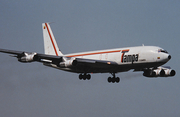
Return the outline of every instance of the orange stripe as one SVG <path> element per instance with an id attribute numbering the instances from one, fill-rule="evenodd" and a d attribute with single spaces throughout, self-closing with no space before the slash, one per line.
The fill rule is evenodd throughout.
<path id="1" fill-rule="evenodd" d="M 56 51 L 55 45 L 52 38 L 51 34 L 48 27 L 47 23 L 45 23 L 45 24 L 47 28 L 47 30 L 49 34 L 51 41 L 55 51 L 55 52 L 58 57 L 57 49 Z"/>
<path id="2" fill-rule="evenodd" d="M 117 52 L 121 52 L 121 50 L 117 50 L 113 51 L 110 51 L 100 52 L 88 53 L 75 55 L 66 56 L 69 57 L 74 57 L 81 56 L 92 55 L 99 54 L 110 53 Z"/>
<path id="3" fill-rule="evenodd" d="M 130 50 L 128 49 L 124 50 L 121 51 L 123 52 L 128 52 Z"/>

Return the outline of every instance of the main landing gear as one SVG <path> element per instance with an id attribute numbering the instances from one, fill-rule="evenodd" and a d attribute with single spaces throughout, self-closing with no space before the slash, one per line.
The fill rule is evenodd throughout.
<path id="1" fill-rule="evenodd" d="M 86 80 L 86 79 L 89 80 L 91 79 L 91 75 L 89 74 L 83 73 L 85 74 L 80 74 L 79 77 L 80 80 L 83 80 L 81 79 Z"/>
<path id="2" fill-rule="evenodd" d="M 117 82 L 115 83 L 119 83 L 120 82 L 120 78 L 115 76 L 115 73 L 111 73 L 113 77 L 108 77 L 108 79 L 107 79 L 110 84 L 111 82 L 113 83 Z"/>
<path id="3" fill-rule="evenodd" d="M 109 83 L 116 83 L 114 82 L 119 83 L 120 82 L 120 78 L 115 76 L 115 73 L 111 73 L 113 77 L 108 77 L 108 79 L 107 79 Z M 81 79 L 86 80 L 90 80 L 91 79 L 91 75 L 89 74 L 83 73 L 85 74 L 80 74 L 79 77 L 80 80 L 83 80 Z"/>

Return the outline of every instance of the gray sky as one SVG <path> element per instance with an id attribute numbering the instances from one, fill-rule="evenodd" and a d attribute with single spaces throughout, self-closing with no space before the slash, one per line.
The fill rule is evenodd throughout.
<path id="1" fill-rule="evenodd" d="M 110 74 L 93 74 L 91 81 L 79 81 L 78 74 L 70 73 L 43 66 L 41 63 L 30 63 L 25 64 L 17 62 L 16 58 L 11 57 L 6 54 L 0 53 L 0 101 L 0 116 L 3 117 L 33 117 L 55 117 L 59 116 L 64 117 L 80 116 L 93 117 L 115 117 L 119 116 L 134 117 L 159 117 L 180 116 L 180 97 L 179 60 L 180 56 L 179 51 L 179 41 L 180 35 L 179 31 L 180 23 L 180 0 L 135 0 L 87 0 L 32 0 L 28 1 L 20 0 L 0 0 L 0 48 L 29 51 L 43 53 L 43 39 L 41 25 L 44 22 L 56 22 L 51 24 L 52 29 L 56 38 L 58 45 L 64 54 L 76 52 L 115 48 L 131 46 L 138 46 L 143 44 L 148 45 L 160 46 L 168 51 L 172 55 L 172 59 L 166 64 L 176 70 L 177 73 L 175 77 L 151 79 L 142 76 L 142 72 L 134 73 L 132 71 L 125 73 L 120 73 L 116 74 L 122 79 L 120 83 L 111 84 L 106 81 Z"/>

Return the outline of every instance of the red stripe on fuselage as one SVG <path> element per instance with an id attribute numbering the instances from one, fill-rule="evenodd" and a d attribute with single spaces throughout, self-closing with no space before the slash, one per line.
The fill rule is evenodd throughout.
<path id="1" fill-rule="evenodd" d="M 72 55 L 67 56 L 67 57 L 71 57 L 84 56 L 90 55 L 101 54 L 110 53 L 117 52 L 121 52 L 121 50 L 116 50 L 112 51 L 108 51 L 100 52 L 86 53 L 82 54 Z"/>
<path id="2" fill-rule="evenodd" d="M 50 32 L 48 26 L 46 22 L 45 24 L 47 28 L 48 33 L 50 38 L 55 52 L 58 57 L 58 54 L 54 43 Z"/>
<path id="3" fill-rule="evenodd" d="M 127 50 L 122 50 L 122 53 L 127 52 L 129 52 L 129 49 L 125 49 Z"/>

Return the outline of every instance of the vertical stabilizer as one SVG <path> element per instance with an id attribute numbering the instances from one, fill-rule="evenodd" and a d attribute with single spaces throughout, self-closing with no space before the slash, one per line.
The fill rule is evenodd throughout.
<path id="1" fill-rule="evenodd" d="M 56 41 L 50 26 L 49 23 L 43 23 L 42 26 L 43 31 L 44 45 L 45 54 L 54 55 L 58 56 L 62 56 L 63 55 L 59 49 Z"/>

